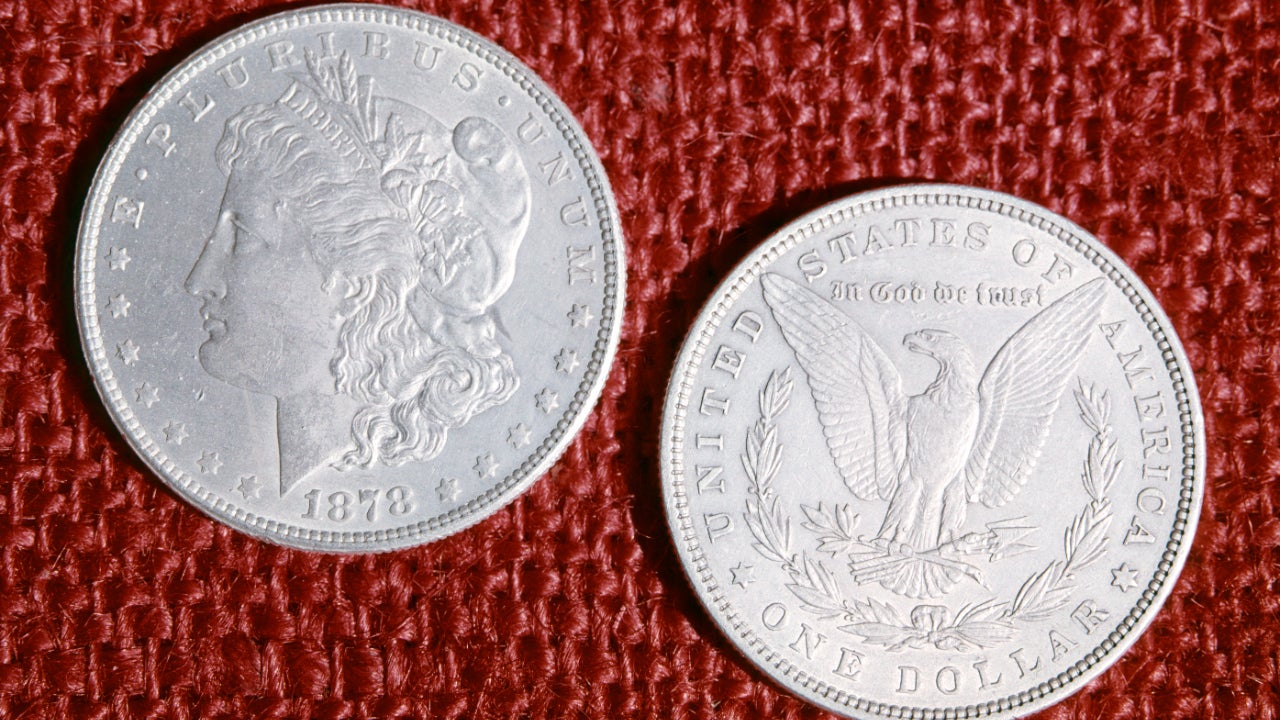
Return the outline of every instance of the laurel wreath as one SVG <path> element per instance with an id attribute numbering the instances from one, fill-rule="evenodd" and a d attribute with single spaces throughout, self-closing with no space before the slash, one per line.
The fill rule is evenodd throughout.
<path id="1" fill-rule="evenodd" d="M 1081 382 L 1074 394 L 1081 419 L 1093 433 L 1082 471 L 1082 481 L 1090 500 L 1076 516 L 1064 534 L 1063 557 L 1050 563 L 1025 581 L 1006 610 L 1005 617 L 1009 619 L 1037 620 L 1046 619 L 1069 602 L 1075 573 L 1091 565 L 1102 557 L 1108 540 L 1107 532 L 1113 519 L 1109 492 L 1120 472 L 1122 461 L 1116 456 L 1117 445 L 1110 422 L 1111 405 L 1109 395 Z"/>
<path id="2" fill-rule="evenodd" d="M 741 460 L 748 482 L 745 519 L 754 539 L 752 546 L 760 556 L 780 566 L 790 579 L 786 587 L 800 602 L 803 610 L 824 619 L 840 619 L 845 623 L 838 628 L 893 651 L 906 647 L 961 651 L 994 646 L 1011 638 L 1014 622 L 1042 620 L 1069 603 L 1076 574 L 1103 556 L 1113 515 L 1108 494 L 1121 469 L 1110 419 L 1111 403 L 1107 393 L 1081 381 L 1074 395 L 1081 419 L 1093 433 L 1081 474 L 1083 485 L 1090 499 L 1064 532 L 1063 556 L 1026 578 L 1012 600 L 998 601 L 994 598 L 964 606 L 954 613 L 942 605 L 918 605 L 905 618 L 895 607 L 873 598 L 849 599 L 821 560 L 793 550 L 791 518 L 785 513 L 773 485 L 781 466 L 783 448 L 777 437 L 776 419 L 787 409 L 794 389 L 790 367 L 772 373 L 758 396 L 760 416 L 748 431 Z M 820 502 L 817 507 L 801 506 L 807 520 L 801 526 L 819 535 L 819 551 L 835 555 L 847 554 L 863 543 L 852 534 L 860 518 L 846 504 L 829 507 Z"/>
<path id="3" fill-rule="evenodd" d="M 862 610 L 844 597 L 831 574 L 820 561 L 812 559 L 804 552 L 797 553 L 792 550 L 792 531 L 790 519 L 782 509 L 773 484 L 781 465 L 782 448 L 777 438 L 776 418 L 788 407 L 793 387 L 789 366 L 781 372 L 773 372 L 759 394 L 760 417 L 747 432 L 745 453 L 740 458 L 749 483 L 745 519 L 755 541 L 752 546 L 761 556 L 780 565 L 792 580 L 786 587 L 800 599 L 805 609 L 824 618 L 863 616 Z M 892 613 L 892 609 L 885 605 L 882 610 Z M 870 614 L 875 615 L 876 608 L 869 608 Z"/>

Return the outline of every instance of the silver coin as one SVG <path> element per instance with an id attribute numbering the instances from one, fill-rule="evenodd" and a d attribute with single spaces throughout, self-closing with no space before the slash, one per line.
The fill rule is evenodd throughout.
<path id="1" fill-rule="evenodd" d="M 623 247 L 609 182 L 581 129 L 549 88 L 507 52 L 462 28 L 422 13 L 363 5 L 334 5 L 282 13 L 242 27 L 200 50 L 159 83 L 126 122 L 99 169 L 82 217 L 76 263 L 77 309 L 89 366 L 112 417 L 141 457 L 183 497 L 224 523 L 275 543 L 331 551 L 378 551 L 421 543 L 467 527 L 511 501 L 559 456 L 597 399 L 618 340 L 624 291 Z"/>
<path id="2" fill-rule="evenodd" d="M 715 292 L 683 345 L 668 393 L 661 438 L 666 511 L 686 573 L 708 612 L 743 654 L 783 686 L 825 708 L 855 718 L 1018 717 L 1060 700 L 1103 671 L 1134 642 L 1167 597 L 1190 548 L 1204 488 L 1203 420 L 1192 374 L 1171 325 L 1147 289 L 1119 259 L 1081 228 L 1043 208 L 999 193 L 948 185 L 915 185 L 857 195 L 818 210 L 785 227 L 745 260 Z"/>

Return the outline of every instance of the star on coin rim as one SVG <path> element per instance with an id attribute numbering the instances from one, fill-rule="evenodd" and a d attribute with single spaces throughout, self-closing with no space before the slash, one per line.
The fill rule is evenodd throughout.
<path id="1" fill-rule="evenodd" d="M 159 477 L 205 514 L 260 539 L 298 548 L 332 552 L 385 552 L 437 540 L 477 523 L 515 499 L 552 466 L 584 424 L 601 393 L 619 343 L 625 300 L 625 248 L 618 209 L 604 168 L 574 115 L 535 72 L 494 42 L 446 20 L 413 10 L 354 4 L 334 4 L 281 12 L 243 25 L 194 52 L 160 80 L 130 114 L 98 168 L 88 194 L 77 236 L 75 298 L 80 336 L 100 396 L 127 441 Z M 412 524 L 388 530 L 364 531 L 313 530 L 262 517 L 201 486 L 198 478 L 177 468 L 141 424 L 112 371 L 99 323 L 96 263 L 99 259 L 99 231 L 109 212 L 107 190 L 114 186 L 127 159 L 161 107 L 177 100 L 190 81 L 245 46 L 297 28 L 334 23 L 355 23 L 402 28 L 450 44 L 493 69 L 524 90 L 553 123 L 571 149 L 591 194 L 592 208 L 600 221 L 599 236 L 603 251 L 604 283 L 600 322 L 584 376 L 552 430 L 536 448 L 534 454 L 483 493 L 462 506 Z"/>
<path id="2" fill-rule="evenodd" d="M 1146 630 L 1169 595 L 1191 549 L 1203 500 L 1205 444 L 1203 414 L 1191 366 L 1166 314 L 1145 285 L 1121 259 L 1083 228 L 1047 209 L 1004 193 L 958 185 L 921 184 L 893 186 L 846 197 L 805 214 L 774 233 L 732 270 L 711 295 L 692 325 L 675 363 L 664 404 L 660 443 L 662 482 L 667 520 L 686 576 L 704 608 L 743 655 L 788 690 L 824 708 L 850 717 L 913 718 L 920 720 L 961 720 L 980 717 L 1022 717 L 1065 699 L 1112 665 Z M 735 303 L 773 262 L 800 243 L 838 223 L 884 208 L 904 205 L 967 208 L 996 212 L 1043 231 L 1094 265 L 1130 301 L 1154 338 L 1158 339 L 1175 393 L 1183 443 L 1181 488 L 1173 526 L 1150 587 L 1138 596 L 1119 626 L 1081 660 L 1055 676 L 1016 694 L 985 703 L 942 707 L 901 706 L 867 700 L 821 680 L 793 664 L 749 628 L 710 569 L 689 513 L 683 477 L 684 429 L 696 372 L 705 359 L 713 336 Z"/>

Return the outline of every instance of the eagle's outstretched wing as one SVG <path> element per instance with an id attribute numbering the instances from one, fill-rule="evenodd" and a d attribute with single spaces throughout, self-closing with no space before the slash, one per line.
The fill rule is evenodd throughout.
<path id="1" fill-rule="evenodd" d="M 808 379 L 828 447 L 846 486 L 859 497 L 888 499 L 894 490 L 905 453 L 904 415 L 906 404 L 899 373 L 879 346 L 847 315 L 802 285 L 776 274 L 764 274 L 761 280 L 765 298 Z"/>
<path id="2" fill-rule="evenodd" d="M 1104 279 L 1098 278 L 1071 291 L 1031 318 L 999 350 L 985 372 L 979 386 L 980 416 L 975 442 L 965 469 L 968 499 L 980 500 L 989 507 L 1000 507 L 1018 492 L 1035 466 L 1047 435 L 1051 418 L 1084 350 L 1091 329 L 1097 320 L 1104 294 Z"/>

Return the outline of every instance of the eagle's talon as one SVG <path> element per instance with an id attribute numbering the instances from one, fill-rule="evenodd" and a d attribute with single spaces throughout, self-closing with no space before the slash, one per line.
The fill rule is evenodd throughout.
<path id="1" fill-rule="evenodd" d="M 889 554 L 897 557 L 910 558 L 915 556 L 916 552 L 914 547 L 908 544 L 889 540 L 887 550 Z"/>

